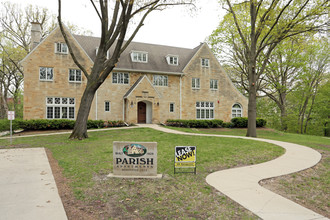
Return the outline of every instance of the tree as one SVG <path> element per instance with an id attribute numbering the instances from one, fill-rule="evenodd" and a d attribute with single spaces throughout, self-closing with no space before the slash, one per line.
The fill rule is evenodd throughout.
<path id="1" fill-rule="evenodd" d="M 322 84 L 325 74 L 329 74 L 329 46 L 327 38 L 322 41 L 309 41 L 310 46 L 306 52 L 305 50 L 306 64 L 303 69 L 302 77 L 300 79 L 297 83 L 296 91 L 296 100 L 298 100 L 298 117 L 299 133 L 306 133 L 309 122 L 310 122 L 316 98 L 318 93 L 319 87 Z"/>
<path id="2" fill-rule="evenodd" d="M 93 66 L 89 72 L 89 67 L 85 67 L 79 62 L 74 53 L 67 35 L 62 24 L 61 17 L 61 0 L 59 0 L 59 5 L 58 20 L 61 31 L 69 50 L 71 56 L 75 64 L 80 68 L 87 80 L 87 84 L 81 99 L 81 103 L 79 108 L 75 125 L 72 133 L 70 136 L 71 139 L 83 139 L 88 137 L 87 130 L 87 121 L 93 99 L 96 92 L 119 61 L 120 54 L 125 50 L 143 25 L 146 18 L 152 11 L 161 10 L 165 9 L 167 6 L 184 5 L 192 5 L 193 0 L 166 0 L 139 0 L 118 0 L 114 1 L 102 0 L 98 1 L 98 6 L 91 0 L 90 1 L 94 8 L 96 13 L 100 20 L 101 26 L 101 35 L 100 44 L 98 48 L 98 52 L 94 61 Z M 133 19 L 136 19 L 136 25 L 133 32 L 130 36 L 126 36 L 129 24 L 132 24 Z M 114 50 L 108 60 L 106 55 L 111 46 Z M 109 11 L 111 3 L 113 3 L 113 11 Z"/>
<path id="3" fill-rule="evenodd" d="M 219 31 L 214 32 L 220 33 L 223 40 L 224 34 L 228 38 L 223 43 L 228 51 L 231 58 L 231 62 L 237 66 L 236 70 L 240 72 L 241 77 L 247 76 L 248 83 L 243 85 L 248 92 L 249 96 L 248 113 L 248 125 L 247 136 L 256 137 L 256 102 L 257 92 L 262 84 L 263 79 L 266 77 L 266 69 L 269 63 L 269 59 L 275 49 L 283 40 L 306 32 L 319 31 L 327 27 L 327 21 L 329 2 L 326 0 L 306 0 L 302 1 L 298 0 L 291 0 L 281 1 L 277 0 L 259 1 L 254 0 L 244 1 L 237 1 L 223 0 L 224 7 L 228 12 L 223 23 L 227 30 L 223 27 L 219 27 Z"/>
<path id="4" fill-rule="evenodd" d="M 19 65 L 19 61 L 23 58 L 30 52 L 31 36 L 30 37 L 31 22 L 36 22 L 41 24 L 41 36 L 44 37 L 52 31 L 56 26 L 56 16 L 48 11 L 48 9 L 30 5 L 22 9 L 18 4 L 7 2 L 1 2 L 0 26 L 1 30 L 0 41 L 0 53 L 1 57 L 0 68 L 0 118 L 5 118 L 8 110 L 8 105 L 7 100 L 8 96 L 12 96 L 14 101 L 13 105 L 15 110 L 18 104 L 18 99 L 19 95 L 22 91 L 23 73 Z M 72 33 L 88 35 L 92 34 L 91 32 L 80 28 L 73 24 L 67 23 L 68 27 Z"/>

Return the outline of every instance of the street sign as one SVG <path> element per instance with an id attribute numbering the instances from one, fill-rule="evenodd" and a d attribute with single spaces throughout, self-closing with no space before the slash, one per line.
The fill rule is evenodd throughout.
<path id="1" fill-rule="evenodd" d="M 8 117 L 8 120 L 10 120 L 10 144 L 12 144 L 12 122 L 15 118 L 15 111 L 8 111 L 8 115 L 7 113 Z"/>
<path id="2" fill-rule="evenodd" d="M 8 111 L 8 120 L 14 120 L 15 118 L 15 111 Z"/>

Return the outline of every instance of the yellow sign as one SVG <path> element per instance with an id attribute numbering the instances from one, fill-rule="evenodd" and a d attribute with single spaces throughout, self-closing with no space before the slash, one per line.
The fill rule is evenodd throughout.
<path id="1" fill-rule="evenodd" d="M 176 146 L 175 149 L 175 167 L 184 168 L 192 168 L 196 167 L 196 146 Z"/>

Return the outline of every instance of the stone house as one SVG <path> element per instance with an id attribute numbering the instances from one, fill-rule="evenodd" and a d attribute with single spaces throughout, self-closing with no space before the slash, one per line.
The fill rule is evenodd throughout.
<path id="1" fill-rule="evenodd" d="M 162 123 L 169 119 L 220 119 L 226 121 L 230 121 L 232 117 L 247 117 L 247 99 L 236 89 L 207 44 L 203 43 L 192 49 L 181 48 L 143 43 L 132 42 L 122 54 L 119 62 L 107 79 L 98 90 L 94 98 L 89 116 L 90 119 L 114 120 L 121 120 L 132 123 Z M 32 24 L 32 50 L 21 62 L 24 73 L 24 119 L 75 119 L 79 108 L 81 98 L 87 81 L 83 74 L 74 63 L 69 53 L 59 28 L 54 29 L 46 38 L 41 39 L 40 24 Z M 91 68 L 95 59 L 100 38 L 87 36 L 73 35 L 69 33 L 69 38 L 77 58 L 87 70 Z M 111 54 L 111 49 L 107 53 Z"/>

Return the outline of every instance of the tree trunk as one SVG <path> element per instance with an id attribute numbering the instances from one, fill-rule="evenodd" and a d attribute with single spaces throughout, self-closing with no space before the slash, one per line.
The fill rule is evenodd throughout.
<path id="1" fill-rule="evenodd" d="M 257 137 L 256 130 L 256 91 L 254 87 L 252 89 L 251 87 L 249 92 L 248 107 L 248 124 L 247 135 L 245 136 L 252 137 Z"/>
<path id="2" fill-rule="evenodd" d="M 257 81 L 256 72 L 256 55 L 257 39 L 255 31 L 256 19 L 257 14 L 256 11 L 256 7 L 255 2 L 250 2 L 251 27 L 250 40 L 251 38 L 251 46 L 249 51 L 248 49 L 248 55 L 249 59 L 248 66 L 249 86 L 248 119 L 248 127 L 246 136 L 251 137 L 257 137 L 256 130 L 256 91 L 257 93 L 256 86 L 257 88 L 256 79 Z"/>
<path id="3" fill-rule="evenodd" d="M 281 129 L 282 131 L 286 131 L 287 129 L 287 121 L 286 123 L 287 118 L 285 117 L 287 117 L 286 113 L 286 109 L 284 105 L 282 105 L 283 106 L 280 106 L 281 116 L 280 120 L 281 122 Z"/>
<path id="4" fill-rule="evenodd" d="M 72 132 L 69 138 L 72 139 L 77 139 L 81 140 L 85 138 L 88 138 L 87 129 L 87 122 L 91 106 L 96 92 L 99 86 L 96 85 L 96 83 L 91 83 L 87 82 L 87 85 L 82 97 L 79 109 L 73 131 Z"/>

